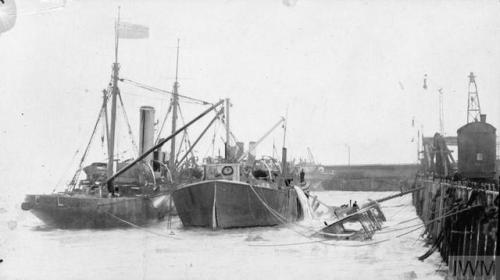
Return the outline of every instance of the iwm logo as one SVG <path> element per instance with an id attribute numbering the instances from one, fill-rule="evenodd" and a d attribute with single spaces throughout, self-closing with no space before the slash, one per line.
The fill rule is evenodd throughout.
<path id="1" fill-rule="evenodd" d="M 495 279 L 496 271 L 500 263 L 500 260 L 495 260 L 495 256 L 449 256 L 449 259 L 448 266 L 449 264 L 448 275 L 454 278 L 451 279 L 463 280 L 470 279 Z"/>

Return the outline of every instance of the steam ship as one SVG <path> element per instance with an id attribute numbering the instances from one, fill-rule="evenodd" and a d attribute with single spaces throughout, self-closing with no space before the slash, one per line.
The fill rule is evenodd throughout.
<path id="1" fill-rule="evenodd" d="M 170 195 L 174 185 L 172 173 L 186 157 L 187 153 L 180 162 L 175 160 L 175 152 L 170 153 L 170 159 L 166 161 L 166 153 L 161 152 L 161 148 L 167 141 L 171 141 L 171 150 L 175 151 L 175 136 L 206 114 L 222 103 L 220 102 L 212 106 L 194 120 L 180 128 L 176 129 L 176 118 L 179 95 L 177 91 L 178 87 L 177 78 L 174 84 L 171 104 L 173 108 L 172 127 L 172 135 L 160 140 L 160 132 L 156 141 L 154 139 L 154 108 L 147 106 L 140 107 L 140 132 L 138 154 L 136 159 L 121 160 L 115 157 L 116 124 L 118 103 L 124 108 L 118 82 L 124 80 L 119 78 L 118 49 L 118 43 L 120 36 L 120 24 L 118 16 L 115 32 L 115 61 L 112 68 L 112 78 L 108 89 L 103 92 L 103 100 L 94 129 L 73 178 L 63 192 L 48 194 L 28 194 L 21 206 L 23 210 L 29 211 L 49 226 L 60 228 L 99 228 L 141 226 L 161 219 L 174 211 Z M 107 162 L 95 162 L 84 167 L 89 150 L 100 124 L 104 124 L 106 132 Z M 128 31 L 133 33 L 128 38 L 143 38 L 143 28 L 136 29 L 128 27 Z M 111 113 L 108 121 L 108 107 Z M 125 39 L 128 34 L 121 34 Z M 179 171 L 190 171 L 186 168 Z M 131 137 L 130 124 L 128 128 Z"/>
<path id="2" fill-rule="evenodd" d="M 226 117 L 226 148 L 225 159 L 221 163 L 206 164 L 202 181 L 180 186 L 172 194 L 178 215 L 185 227 L 208 227 L 214 229 L 266 226 L 271 226 L 298 221 L 304 217 L 303 208 L 307 199 L 301 189 L 293 186 L 293 177 L 287 174 L 286 148 L 283 149 L 281 166 L 274 158 L 267 157 L 260 160 L 255 160 L 253 152 L 257 145 L 274 129 L 284 122 L 283 118 L 263 137 L 252 145 L 247 153 L 239 157 L 234 157 L 229 144 L 229 119 Z M 230 108 L 229 103 L 226 108 Z M 226 116 L 230 115 L 226 111 Z M 243 161 L 246 156 L 247 160 Z"/>
<path id="3" fill-rule="evenodd" d="M 231 228 L 242 227 L 270 226 L 297 221 L 303 217 L 302 207 L 295 187 L 269 183 L 273 177 L 262 177 L 252 180 L 243 180 L 240 173 L 243 167 L 239 163 L 225 164 L 205 165 L 204 179 L 203 181 L 186 185 L 179 188 L 172 194 L 178 214 L 184 226 L 189 227 Z"/>

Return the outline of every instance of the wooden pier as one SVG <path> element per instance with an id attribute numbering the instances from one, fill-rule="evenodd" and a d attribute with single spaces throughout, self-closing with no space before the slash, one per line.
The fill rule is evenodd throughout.
<path id="1" fill-rule="evenodd" d="M 419 216 L 425 224 L 427 241 L 432 245 L 427 253 L 418 259 L 423 260 L 438 249 L 443 259 L 447 264 L 455 258 L 466 256 L 473 256 L 477 259 L 486 256 L 494 256 L 498 254 L 497 232 L 498 226 L 498 201 L 499 185 L 485 183 L 459 182 L 419 177 L 416 181 L 415 188 L 425 187 L 413 193 L 413 203 Z"/>

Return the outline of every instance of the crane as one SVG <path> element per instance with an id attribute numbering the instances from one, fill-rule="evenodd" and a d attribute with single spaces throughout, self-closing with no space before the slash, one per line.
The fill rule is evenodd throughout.
<path id="1" fill-rule="evenodd" d="M 259 139 L 253 147 L 248 150 L 246 154 L 241 155 L 238 161 L 240 161 L 242 160 L 254 151 L 261 142 L 270 134 L 280 125 L 283 123 L 285 123 L 286 119 L 283 117 L 281 117 L 279 121 Z"/>
<path id="2" fill-rule="evenodd" d="M 310 148 L 311 147 L 307 147 L 307 159 L 309 163 L 314 164 L 315 164 L 315 160 Z"/>

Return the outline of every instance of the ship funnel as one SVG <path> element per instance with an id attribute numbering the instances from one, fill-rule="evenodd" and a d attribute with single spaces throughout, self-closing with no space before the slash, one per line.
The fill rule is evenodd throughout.
<path id="1" fill-rule="evenodd" d="M 161 171 L 161 164 L 159 163 L 165 163 L 166 161 L 166 156 L 165 152 L 162 152 L 162 148 L 160 146 L 158 149 L 153 152 L 153 159 L 154 161 L 152 165 L 155 172 L 157 172 Z M 163 141 L 164 139 L 165 138 L 160 138 L 157 142 L 157 143 Z"/>
<path id="2" fill-rule="evenodd" d="M 150 106 L 142 106 L 140 109 L 140 117 L 139 140 L 139 151 L 140 155 L 144 154 L 147 150 L 154 146 L 154 121 L 155 109 Z M 149 154 L 145 159 L 145 160 L 149 165 L 153 159 L 153 154 Z"/>
<path id="3" fill-rule="evenodd" d="M 244 143 L 242 142 L 236 142 L 237 150 L 236 154 L 236 158 L 239 158 L 243 155 L 244 151 Z"/>
<path id="4" fill-rule="evenodd" d="M 250 161 L 251 162 L 255 160 L 256 158 L 256 150 L 257 142 L 253 141 L 251 141 L 249 142 L 248 151 L 249 151 L 248 158 Z"/>
<path id="5" fill-rule="evenodd" d="M 480 120 L 482 123 L 486 123 L 486 114 L 480 114 Z"/>
<path id="6" fill-rule="evenodd" d="M 284 146 L 282 149 L 282 175 L 285 179 L 286 178 L 288 174 L 287 165 L 287 150 Z"/>

